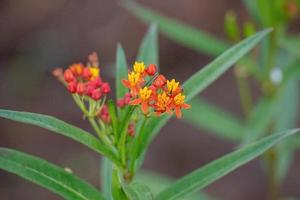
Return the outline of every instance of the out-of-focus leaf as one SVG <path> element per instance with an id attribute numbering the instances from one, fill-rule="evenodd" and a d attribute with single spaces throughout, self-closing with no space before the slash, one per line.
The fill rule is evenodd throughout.
<path id="1" fill-rule="evenodd" d="M 160 175 L 156 173 L 147 171 L 140 171 L 135 177 L 136 181 L 145 183 L 151 190 L 154 195 L 156 195 L 163 190 L 172 184 L 175 180 L 176 179 Z M 202 192 L 200 193 L 195 193 L 182 198 L 182 200 L 216 200 L 216 198 L 210 196 Z"/>
<path id="2" fill-rule="evenodd" d="M 130 200 L 153 200 L 153 195 L 149 187 L 146 185 L 142 183 L 137 182 L 133 182 L 135 183 L 132 183 L 123 187 L 126 194 L 128 196 Z"/>
<path id="3" fill-rule="evenodd" d="M 101 143 L 99 141 L 97 138 L 85 131 L 79 128 L 62 121 L 51 116 L 33 113 L 13 111 L 0 109 L 0 117 L 20 122 L 37 126 L 54 132 L 63 135 L 76 141 L 82 144 L 99 153 L 104 155 L 113 160 L 117 163 L 120 164 L 118 159 L 114 152 L 113 152 L 107 147 Z"/>
<path id="4" fill-rule="evenodd" d="M 191 109 L 183 111 L 184 119 L 185 120 L 190 123 L 196 127 L 208 130 L 213 134 L 219 137 L 230 141 L 239 142 L 243 137 L 242 132 L 243 128 L 243 124 L 241 120 L 229 113 L 203 100 L 203 99 L 196 98 L 189 102 L 193 108 Z"/>
<path id="5" fill-rule="evenodd" d="M 216 56 L 220 54 L 230 46 L 226 42 L 214 37 L 209 34 L 185 24 L 164 16 L 148 8 L 142 6 L 132 1 L 127 0 L 123 2 L 124 7 L 128 9 L 132 13 L 144 21 L 148 22 L 155 23 L 159 26 L 159 30 L 166 36 L 175 41 L 181 44 L 197 51 L 201 53 L 205 53 L 209 55 Z"/>
<path id="6" fill-rule="evenodd" d="M 101 161 L 101 183 L 103 196 L 108 200 L 113 200 L 111 187 L 112 185 L 112 174 L 113 166 L 112 162 L 108 159 L 104 157 L 103 157 Z"/>
<path id="7" fill-rule="evenodd" d="M 197 72 L 184 83 L 183 87 L 185 91 L 186 97 L 187 102 L 194 97 L 202 91 L 218 78 L 236 62 L 248 52 L 260 41 L 270 32 L 270 29 L 259 32 L 251 37 L 245 39 L 226 51 L 221 55 L 202 69 Z M 148 122 L 147 126 L 141 134 L 143 134 L 142 138 L 143 138 L 141 146 L 142 147 L 138 155 L 140 158 L 139 163 L 142 163 L 145 151 L 151 142 L 163 125 L 170 119 L 170 115 L 164 115 L 159 118 L 151 118 Z"/>
<path id="8" fill-rule="evenodd" d="M 255 20 L 259 23 L 261 23 L 261 19 L 259 17 L 257 5 L 257 0 L 243 0 L 243 2 L 246 7 L 248 11 Z"/>
<path id="9" fill-rule="evenodd" d="M 155 64 L 158 65 L 159 56 L 158 55 L 158 39 L 157 26 L 156 24 L 152 24 L 149 29 L 143 40 L 139 49 L 137 59 L 138 61 L 142 61 L 147 65 L 151 64 Z"/>
<path id="10" fill-rule="evenodd" d="M 258 141 L 233 152 L 222 157 L 216 160 L 201 168 L 200 168 L 178 180 L 173 184 L 158 194 L 155 198 L 157 200 L 174 200 L 185 196 L 197 190 L 203 189 L 203 188 L 224 176 L 257 157 L 276 144 L 284 139 L 288 136 L 298 133 L 300 133 L 300 129 L 295 129 L 273 134 Z"/>
<path id="11" fill-rule="evenodd" d="M 65 170 L 39 158 L 14 150 L 5 148 L 0 148 L 0 169 L 2 169 L 15 174 L 23 178 L 35 183 L 56 193 L 68 200 L 105 200 L 102 196 L 94 187 L 70 173 L 65 171 Z"/>
<path id="12" fill-rule="evenodd" d="M 299 35 L 297 36 L 291 36 L 284 38 L 282 38 L 280 42 L 280 46 L 291 54 L 298 58 L 300 58 L 300 47 L 299 49 L 300 43 L 300 37 Z"/>
<path id="13" fill-rule="evenodd" d="M 299 81 L 295 80 L 292 80 L 287 83 L 285 90 L 281 96 L 279 104 L 277 108 L 278 112 L 276 116 L 275 131 L 281 131 L 285 129 L 289 129 L 296 126 L 297 118 L 299 114 L 299 104 L 300 94 Z M 276 170 L 277 170 L 276 174 L 279 181 L 282 181 L 285 177 L 288 171 L 293 159 L 293 145 L 297 140 L 300 145 L 300 141 L 296 139 L 288 139 L 288 140 L 279 145 L 277 149 L 278 155 Z"/>
<path id="14" fill-rule="evenodd" d="M 127 79 L 127 72 L 128 74 L 127 63 L 125 53 L 121 45 L 119 43 L 117 47 L 116 60 L 116 95 L 117 99 L 124 97 L 125 93 L 128 91 L 126 87 L 122 84 L 122 80 L 125 79 Z"/>
<path id="15" fill-rule="evenodd" d="M 274 115 L 274 109 L 277 105 L 278 100 L 275 96 L 274 98 L 262 98 L 257 104 L 251 112 L 249 118 L 246 123 L 244 127 L 244 130 L 242 134 L 244 137 L 242 144 L 243 145 L 245 145 L 256 140 L 264 134 L 266 133 L 269 127 Z"/>

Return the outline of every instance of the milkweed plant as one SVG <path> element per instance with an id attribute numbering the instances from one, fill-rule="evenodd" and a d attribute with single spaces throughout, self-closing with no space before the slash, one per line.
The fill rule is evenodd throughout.
<path id="1" fill-rule="evenodd" d="M 257 157 L 261 156 L 268 179 L 270 200 L 281 199 L 280 186 L 291 164 L 293 152 L 300 147 L 300 138 L 285 139 L 289 136 L 300 132 L 300 128 L 294 128 L 297 117 L 299 100 L 300 54 L 300 36 L 289 34 L 289 25 L 297 18 L 300 2 L 295 0 L 245 0 L 243 1 L 251 17 L 241 24 L 237 22 L 237 14 L 230 10 L 225 17 L 225 31 L 228 41 L 224 41 L 202 31 L 153 11 L 132 1 L 122 1 L 122 6 L 137 17 L 152 24 L 142 42 L 135 62 L 128 65 L 122 46 L 118 45 L 116 54 L 115 71 L 116 88 L 112 88 L 101 72 L 107 69 L 99 61 L 97 53 L 93 52 L 88 57 L 86 62 L 72 64 L 65 68 L 54 69 L 53 74 L 70 95 L 74 102 L 82 112 L 83 118 L 93 128 L 94 134 L 51 116 L 39 114 L 0 109 L 0 117 L 41 127 L 74 140 L 82 144 L 101 155 L 101 191 L 78 177 L 70 169 L 59 167 L 40 158 L 10 148 L 0 148 L 0 168 L 15 174 L 46 188 L 68 200 L 125 200 L 222 199 L 198 192 L 203 188 Z M 236 150 L 174 181 L 152 174 L 141 175 L 141 168 L 149 146 L 160 130 L 173 115 L 179 120 L 185 120 L 195 126 L 208 131 L 218 137 L 237 144 Z M 172 40 L 196 51 L 216 58 L 182 83 L 167 74 L 161 74 L 159 68 L 157 30 Z M 244 116 L 240 118 L 196 96 L 217 79 L 232 66 Z M 253 89 L 259 90 L 259 98 L 253 98 Z M 249 82 L 255 82 L 255 89 Z"/>

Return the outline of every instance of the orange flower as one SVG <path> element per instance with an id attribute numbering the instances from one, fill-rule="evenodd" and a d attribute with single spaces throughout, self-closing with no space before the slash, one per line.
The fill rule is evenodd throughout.
<path id="1" fill-rule="evenodd" d="M 181 118 L 182 116 L 181 110 L 182 108 L 187 109 L 191 107 L 190 105 L 185 103 L 185 96 L 181 93 L 180 93 L 176 95 L 173 100 L 173 104 L 175 111 L 176 116 L 177 118 Z"/>
<path id="2" fill-rule="evenodd" d="M 167 80 L 167 85 L 166 83 L 167 87 L 167 91 L 169 95 L 178 94 L 176 93 L 180 92 L 179 82 L 176 82 L 175 79 L 170 80 L 172 81 Z"/>
<path id="3" fill-rule="evenodd" d="M 158 116 L 163 113 L 166 112 L 170 114 L 172 113 L 170 105 L 171 101 L 171 98 L 166 94 L 168 93 L 165 92 L 158 94 L 156 100 L 156 102 L 154 106 L 155 111 Z"/>
<path id="4" fill-rule="evenodd" d="M 144 114 L 147 114 L 149 109 L 149 102 L 151 99 L 152 89 L 151 91 L 148 87 L 144 87 L 144 88 L 139 90 L 139 98 L 133 100 L 128 104 L 132 105 L 136 105 L 141 104 L 141 108 Z"/>
<path id="5" fill-rule="evenodd" d="M 135 72 L 130 72 L 132 73 L 128 73 L 128 80 L 122 80 L 123 85 L 130 89 L 130 92 L 133 97 L 136 97 L 140 88 L 141 88 L 141 86 L 144 81 L 140 74 Z"/>

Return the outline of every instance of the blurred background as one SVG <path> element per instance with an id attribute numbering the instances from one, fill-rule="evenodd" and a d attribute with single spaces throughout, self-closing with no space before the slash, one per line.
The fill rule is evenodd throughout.
<path id="1" fill-rule="evenodd" d="M 65 67 L 75 62 L 85 62 L 88 54 L 95 51 L 99 54 L 103 75 L 110 83 L 114 84 L 113 76 L 116 47 L 118 41 L 122 44 L 127 55 L 128 63 L 133 63 L 141 40 L 147 30 L 147 26 L 129 13 L 119 5 L 118 1 L 100 0 L 42 0 L 38 1 L 32 0 L 21 1 L 17 0 L 1 0 L 0 8 L 0 108 L 41 113 L 54 116 L 91 131 L 89 124 L 82 120 L 82 116 L 64 87 L 50 73 L 56 67 Z M 173 177 L 179 177 L 233 150 L 236 145 L 221 140 L 203 131 L 198 130 L 181 120 L 172 119 L 162 130 L 149 149 L 143 168 Z M 0 146 L 12 148 L 42 157 L 58 165 L 71 168 L 78 175 L 100 188 L 99 171 L 100 158 L 93 152 L 78 143 L 39 128 L 0 119 Z M 139 2 L 170 16 L 223 38 L 223 17 L 228 9 L 236 11 L 241 19 L 247 19 L 248 15 L 240 0 L 163 0 L 144 0 Z M 266 178 L 262 170 L 261 163 L 256 160 L 225 177 L 205 189 L 208 193 L 226 200 L 242 200 L 265 199 L 266 195 Z M 212 59 L 181 46 L 160 35 L 159 38 L 161 71 L 169 77 L 176 77 L 182 82 Z M 62 198 L 16 176 L 0 170 L 0 199 L 6 200 L 29 199 L 58 200 Z M 205 99 L 241 116 L 239 101 L 234 79 L 231 70 L 201 94 Z M 300 157 L 297 151 L 290 173 L 284 183 L 282 194 L 300 198 Z M 295 22 L 292 29 L 296 32 L 299 22 Z"/>

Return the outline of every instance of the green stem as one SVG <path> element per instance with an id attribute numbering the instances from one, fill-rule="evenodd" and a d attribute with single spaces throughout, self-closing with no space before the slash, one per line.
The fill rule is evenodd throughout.
<path id="1" fill-rule="evenodd" d="M 103 133 L 105 132 L 102 132 L 98 126 L 98 124 L 96 122 L 94 117 L 88 117 L 88 119 L 93 128 L 94 129 L 101 140 L 102 142 L 108 146 L 112 146 L 112 144 L 108 137 Z"/>
<path id="2" fill-rule="evenodd" d="M 268 195 L 268 199 L 271 200 L 279 200 L 280 192 L 280 184 L 277 179 L 276 175 L 277 169 L 277 165 L 276 165 L 278 157 L 278 155 L 275 148 L 271 148 L 266 154 L 267 163 L 268 179 L 268 184 L 269 186 L 268 191 L 269 189 Z"/>
<path id="3" fill-rule="evenodd" d="M 252 100 L 252 95 L 251 90 L 248 79 L 247 78 L 246 71 L 243 71 L 242 66 L 238 65 L 236 65 L 235 68 L 235 75 L 237 86 L 238 91 L 242 107 L 245 117 L 248 118 L 249 115 L 253 105 Z"/>

